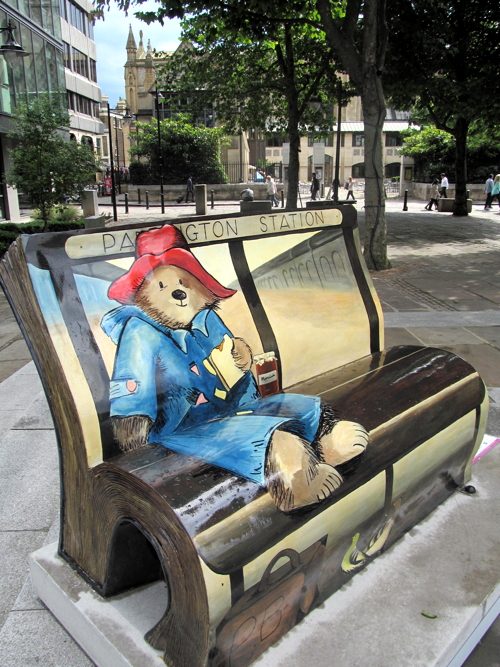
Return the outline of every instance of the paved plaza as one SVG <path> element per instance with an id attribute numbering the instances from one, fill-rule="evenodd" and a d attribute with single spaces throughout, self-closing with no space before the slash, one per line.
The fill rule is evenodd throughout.
<path id="1" fill-rule="evenodd" d="M 387 200 L 388 246 L 392 269 L 372 275 L 385 315 L 386 347 L 399 344 L 422 344 L 443 348 L 464 357 L 479 371 L 487 386 L 491 401 L 487 434 L 500 437 L 500 210 L 484 212 L 482 203 L 475 203 L 471 216 L 464 218 L 424 210 L 424 202 L 410 201 L 405 212 L 401 198 Z M 41 546 L 56 541 L 58 533 L 59 477 L 56 443 L 51 416 L 30 353 L 5 297 L 0 294 L 0 546 L 0 666 L 5 667 L 83 667 L 94 665 L 32 592 L 28 575 L 27 555 Z M 155 223 L 195 215 L 194 205 L 167 206 L 164 216 L 158 207 L 148 209 L 131 207 L 128 214 L 120 207 L 118 224 Z M 466 663 L 466 667 L 500 667 L 500 620 L 499 619 Z M 209 214 L 226 215 L 240 210 L 237 202 L 219 203 Z M 361 237 L 364 233 L 363 200 L 357 203 Z M 101 212 L 112 213 L 108 199 L 100 201 Z M 367 662 L 359 667 L 373 667 L 368 654 Z"/>

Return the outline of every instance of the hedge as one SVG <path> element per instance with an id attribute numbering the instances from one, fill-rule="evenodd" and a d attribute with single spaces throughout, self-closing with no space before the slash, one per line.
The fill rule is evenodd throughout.
<path id="1" fill-rule="evenodd" d="M 6 252 L 13 241 L 21 234 L 25 234 L 44 233 L 43 221 L 33 220 L 28 223 L 0 223 L 0 258 Z M 76 230 L 84 228 L 84 221 L 72 222 L 54 220 L 49 222 L 46 231 L 52 232 Z"/>

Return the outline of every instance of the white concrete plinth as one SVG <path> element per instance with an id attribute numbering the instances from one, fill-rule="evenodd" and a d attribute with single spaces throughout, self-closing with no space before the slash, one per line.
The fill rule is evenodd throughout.
<path id="1" fill-rule="evenodd" d="M 252 664 L 256 667 L 344 667 L 460 667 L 500 611 L 500 444 L 473 465 L 473 483 L 478 492 L 471 496 L 458 492 L 386 552 L 371 563 Z M 151 667 L 160 665 L 159 653 L 146 644 L 142 637 L 161 617 L 167 599 L 164 583 L 157 583 L 107 601 L 102 600 L 56 553 L 56 544 L 38 550 L 31 558 L 32 579 L 38 595 L 99 667 Z"/>

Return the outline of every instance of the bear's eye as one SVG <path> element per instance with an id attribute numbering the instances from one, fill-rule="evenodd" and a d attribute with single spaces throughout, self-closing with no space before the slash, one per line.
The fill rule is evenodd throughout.
<path id="1" fill-rule="evenodd" d="M 163 283 L 161 282 L 163 281 L 159 281 L 159 285 L 160 289 L 163 289 L 164 287 Z"/>
<path id="2" fill-rule="evenodd" d="M 183 285 L 183 282 L 180 278 L 179 281 L 179 285 Z"/>

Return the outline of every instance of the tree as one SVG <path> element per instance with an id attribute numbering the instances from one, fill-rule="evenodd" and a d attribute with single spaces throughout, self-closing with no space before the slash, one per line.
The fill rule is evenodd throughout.
<path id="1" fill-rule="evenodd" d="M 453 215 L 467 215 L 466 193 L 467 175 L 467 139 L 471 129 L 479 122 L 490 128 L 496 124 L 499 106 L 500 80 L 495 70 L 500 52 L 498 12 L 498 3 L 493 0 L 485 0 L 481 3 L 464 0 L 451 0 L 445 3 L 435 0 L 388 0 L 391 23 L 387 67 L 390 74 L 387 91 L 398 108 L 426 110 L 435 127 L 453 136 L 455 140 L 455 176 L 456 190 Z"/>
<path id="2" fill-rule="evenodd" d="M 14 130 L 8 135 L 18 141 L 17 145 L 11 150 L 10 155 L 13 165 L 6 174 L 6 183 L 30 196 L 33 206 L 39 209 L 46 229 L 52 208 L 64 200 L 65 195 L 80 194 L 86 186 L 95 181 L 95 175 L 98 170 L 95 156 L 91 148 L 70 140 L 64 136 L 63 129 L 69 127 L 69 116 L 62 104 L 62 96 L 58 94 L 45 94 L 29 102 L 20 103 L 12 114 Z"/>
<path id="3" fill-rule="evenodd" d="M 316 28 L 293 21 L 293 13 L 277 17 L 262 14 L 249 21 L 233 22 L 212 9 L 208 11 L 199 10 L 184 21 L 182 39 L 191 46 L 177 50 L 160 72 L 162 88 L 174 94 L 172 105 L 187 99 L 194 119 L 201 115 L 202 110 L 213 104 L 218 122 L 224 123 L 228 133 L 235 134 L 255 128 L 287 136 L 290 147 L 288 177 L 287 208 L 296 208 L 298 194 L 300 137 L 314 132 L 319 135 L 332 131 L 333 107 L 331 103 L 337 94 L 337 78 L 332 53 L 324 43 L 322 32 Z M 324 103 L 314 110 L 309 104 L 312 98 Z M 343 98 L 347 101 L 347 86 Z"/>
<path id="4" fill-rule="evenodd" d="M 379 270 L 390 268 L 387 252 L 384 187 L 383 180 L 382 132 L 386 113 L 386 106 L 382 81 L 386 54 L 388 31 L 386 20 L 386 0 L 347 0 L 343 2 L 328 0 L 316 0 L 317 7 L 329 46 L 336 53 L 361 99 L 364 123 L 365 179 L 365 229 L 364 256 L 369 268 Z"/>
<path id="5" fill-rule="evenodd" d="M 434 126 L 428 126 L 419 130 L 414 128 L 403 132 L 404 144 L 400 151 L 403 155 L 412 157 L 415 162 L 415 179 L 424 182 L 429 182 L 438 177 L 440 173 L 452 173 L 455 160 L 456 144 L 454 137 L 450 134 L 438 129 Z M 483 183 L 491 172 L 495 174 L 500 171 L 500 149 L 497 142 L 492 141 L 491 133 L 475 128 L 474 132 L 469 134 L 467 143 L 468 183 Z"/>
<path id="6" fill-rule="evenodd" d="M 385 201 L 383 183 L 382 132 L 386 111 L 382 80 L 387 45 L 386 0 L 276 0 L 272 3 L 264 3 L 260 0 L 191 0 L 181 3 L 177 0 L 159 0 L 156 11 L 136 12 L 137 16 L 147 22 L 162 21 L 166 18 L 183 17 L 205 11 L 214 17 L 214 22 L 220 20 L 231 34 L 235 35 L 242 24 L 264 24 L 272 20 L 288 25 L 300 25 L 324 32 L 328 46 L 350 79 L 361 99 L 365 126 L 365 205 L 366 209 L 364 255 L 369 268 L 379 270 L 389 268 L 386 243 Z M 131 5 L 139 5 L 145 0 L 115 0 L 121 9 L 128 10 Z M 97 0 L 98 10 L 112 0 Z M 293 89 L 287 93 L 293 95 Z"/>
<path id="7" fill-rule="evenodd" d="M 134 137 L 135 143 L 130 152 L 133 159 L 130 165 L 131 181 L 140 184 L 160 182 L 160 165 L 163 164 L 164 181 L 173 184 L 186 183 L 189 176 L 193 176 L 200 183 L 226 183 L 227 178 L 220 160 L 220 146 L 225 134 L 222 129 L 191 125 L 186 117 L 180 114 L 170 120 L 165 120 L 160 123 L 160 147 L 163 159 L 159 160 L 158 133 L 156 121 L 150 124 L 137 123 Z"/>

